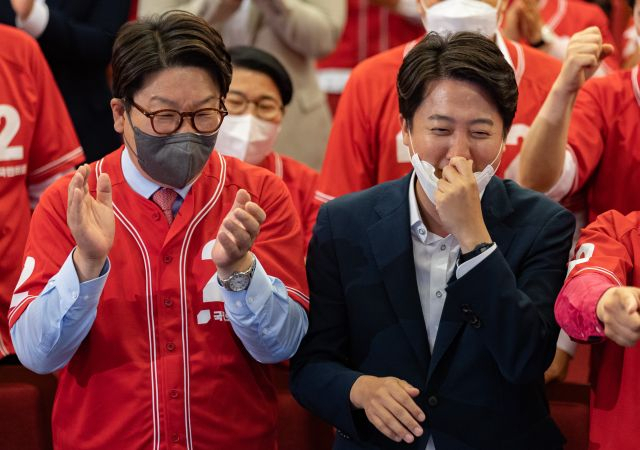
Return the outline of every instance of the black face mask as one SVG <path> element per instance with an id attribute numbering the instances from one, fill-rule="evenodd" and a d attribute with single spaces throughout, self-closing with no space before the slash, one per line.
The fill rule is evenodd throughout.
<path id="1" fill-rule="evenodd" d="M 136 147 L 135 153 L 141 168 L 153 179 L 161 184 L 180 189 L 184 187 L 200 173 L 213 150 L 217 137 L 217 133 L 210 135 L 201 135 L 193 133 L 182 133 L 165 136 L 155 136 L 142 132 L 139 128 L 134 126 L 129 117 L 129 121 L 132 125 Z"/>

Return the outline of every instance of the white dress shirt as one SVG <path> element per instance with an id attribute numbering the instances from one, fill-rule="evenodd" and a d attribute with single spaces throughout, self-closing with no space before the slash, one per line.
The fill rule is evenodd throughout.
<path id="1" fill-rule="evenodd" d="M 410 222 L 415 269 L 421 306 L 426 327 L 430 351 L 433 352 L 440 320 L 446 299 L 446 289 L 448 281 L 455 271 L 457 279 L 461 278 L 483 261 L 498 247 L 494 243 L 490 248 L 479 255 L 457 266 L 460 247 L 456 238 L 451 234 L 445 237 L 439 236 L 429 231 L 423 221 L 419 211 L 415 189 L 416 178 L 415 173 L 411 176 L 409 195 Z M 435 450 L 435 445 L 431 436 L 425 449 Z"/>

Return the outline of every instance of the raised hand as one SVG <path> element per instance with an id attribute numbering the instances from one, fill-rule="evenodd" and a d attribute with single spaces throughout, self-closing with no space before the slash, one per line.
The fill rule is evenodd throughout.
<path id="1" fill-rule="evenodd" d="M 422 436 L 423 430 L 419 423 L 425 420 L 425 414 L 416 404 L 413 399 L 419 394 L 419 390 L 403 380 L 393 377 L 379 377 L 364 375 L 359 377 L 353 385 L 350 392 L 350 400 L 354 407 L 364 410 L 369 421 L 382 433 L 389 438 L 397 442 L 404 441 L 408 443 L 414 442 L 415 436 Z"/>
<path id="2" fill-rule="evenodd" d="M 30 14 L 33 8 L 34 0 L 11 0 L 11 5 L 16 15 L 22 20 L 26 19 Z"/>
<path id="3" fill-rule="evenodd" d="M 611 44 L 603 43 L 601 32 L 598 27 L 592 26 L 581 31 L 573 35 L 570 39 L 564 63 L 560 74 L 555 82 L 554 89 L 559 89 L 564 92 L 570 94 L 577 93 L 582 86 L 597 70 L 602 60 L 613 53 L 614 49 Z"/>
<path id="4" fill-rule="evenodd" d="M 483 219 L 478 186 L 473 171 L 473 161 L 460 157 L 452 157 L 449 163 L 442 171 L 442 176 L 438 183 L 438 189 L 435 196 L 435 207 L 442 224 L 448 232 L 455 236 L 460 244 L 462 253 L 467 253 L 475 248 L 479 244 L 492 241 Z"/>
<path id="5" fill-rule="evenodd" d="M 212 258 L 217 267 L 219 276 L 223 279 L 229 277 L 233 272 L 242 271 L 249 269 L 253 261 L 249 251 L 259 233 L 260 227 L 267 215 L 256 203 L 252 202 L 250 196 L 246 190 L 240 189 L 237 193 L 235 201 L 231 209 L 223 221 L 219 229 L 215 245 L 212 251 Z"/>
<path id="6" fill-rule="evenodd" d="M 90 172 L 89 166 L 85 164 L 76 171 L 69 184 L 68 190 L 67 224 L 78 246 L 74 253 L 73 260 L 81 282 L 97 277 L 104 265 L 109 252 L 113 244 L 115 232 L 115 222 L 112 204 L 112 194 L 109 176 L 103 173 L 98 177 L 96 195 L 94 199 L 88 190 L 88 180 Z"/>
<path id="7" fill-rule="evenodd" d="M 596 312 L 598 319 L 604 323 L 605 330 L 605 335 L 610 339 L 620 345 L 626 347 L 634 347 L 640 338 L 640 289 L 633 287 L 624 287 L 616 287 L 608 289 L 602 296 L 597 305 Z"/>

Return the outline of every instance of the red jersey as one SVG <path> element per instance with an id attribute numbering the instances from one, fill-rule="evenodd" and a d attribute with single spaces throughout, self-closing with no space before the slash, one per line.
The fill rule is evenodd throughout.
<path id="1" fill-rule="evenodd" d="M 93 196 L 98 173 L 108 173 L 112 183 L 116 230 L 114 243 L 109 255 L 111 267 L 91 330 L 60 375 L 52 422 L 55 449 L 276 449 L 277 401 L 268 366 L 259 363 L 248 354 L 227 320 L 211 254 L 220 223 L 232 207 L 237 191 L 243 187 L 265 211 L 267 216 L 252 250 L 268 273 L 282 280 L 292 298 L 307 307 L 301 229 L 284 182 L 264 169 L 214 153 L 191 188 L 170 227 L 155 203 L 133 192 L 121 173 L 121 149 L 92 164 L 89 186 Z M 25 254 L 24 283 L 18 287 L 22 299 L 10 310 L 10 326 L 59 270 L 75 244 L 66 224 L 68 176 L 48 188 L 33 216 Z"/>
<path id="2" fill-rule="evenodd" d="M 633 183 L 640 178 L 640 165 L 637 161 L 640 157 L 640 128 L 637 121 L 640 116 L 640 95 L 638 66 L 631 70 L 617 71 L 607 76 L 588 80 L 578 94 L 572 114 L 568 138 L 568 143 L 575 156 L 577 164 L 577 173 L 572 192 L 586 189 L 589 212 L 588 222 L 595 220 L 596 216 L 610 209 L 615 209 L 624 214 L 640 209 L 640 196 L 636 195 Z"/>
<path id="3" fill-rule="evenodd" d="M 411 170 L 409 150 L 402 142 L 401 125 L 399 117 L 399 107 L 396 89 L 396 78 L 404 56 L 414 44 L 413 42 L 380 54 L 366 60 L 355 68 L 342 95 L 334 120 L 320 177 L 316 201 L 323 202 L 337 196 L 371 187 L 379 183 L 399 178 Z M 512 61 L 519 89 L 518 105 L 513 124 L 506 140 L 506 149 L 498 172 L 498 176 L 509 175 L 512 170 L 517 169 L 517 163 L 510 168 L 515 157 L 519 152 L 523 140 L 546 97 L 561 68 L 561 62 L 539 51 L 505 39 L 503 49 Z"/>
<path id="4" fill-rule="evenodd" d="M 7 313 L 14 288 L 22 268 L 16 263 L 21 257 L 27 237 L 31 212 L 31 203 L 36 203 L 40 188 L 60 173 L 70 170 L 85 159 L 64 102 L 44 57 L 37 42 L 27 34 L 13 27 L 0 25 L 0 115 L 0 224 L 0 312 L 0 358 L 14 352 L 7 325 Z"/>
<path id="5" fill-rule="evenodd" d="M 640 437 L 640 430 L 637 425 L 637 418 L 640 413 L 640 383 L 638 383 L 638 373 L 640 369 L 640 346 L 625 348 L 607 339 L 604 342 L 593 346 L 591 351 L 592 365 L 591 377 L 590 426 L 590 450 L 637 450 Z M 584 229 L 579 241 L 576 259 L 570 263 L 571 270 L 564 285 L 572 281 L 593 274 L 609 278 L 611 286 L 623 285 L 640 287 L 640 211 L 635 211 L 626 216 L 614 211 L 608 211 L 598 217 L 596 221 Z M 556 310 L 564 306 L 557 304 Z"/>
<path id="6" fill-rule="evenodd" d="M 290 157 L 272 152 L 259 165 L 274 173 L 283 180 L 288 189 L 299 216 L 305 241 L 305 249 L 311 237 L 318 210 L 317 204 L 314 200 L 319 174 L 314 170 L 302 163 Z"/>
<path id="7" fill-rule="evenodd" d="M 604 42 L 612 44 L 616 47 L 609 25 L 609 21 L 603 10 L 598 6 L 592 3 L 574 0 L 540 0 L 540 13 L 543 20 L 547 26 L 557 35 L 563 37 L 570 37 L 574 34 L 591 26 L 596 26 L 600 29 Z M 617 47 L 614 54 L 605 59 L 607 69 L 614 70 L 619 68 L 619 53 Z"/>
<path id="8" fill-rule="evenodd" d="M 348 0 L 347 19 L 343 33 L 334 51 L 328 56 L 318 61 L 318 68 L 352 68 L 365 59 L 419 37 L 425 33 L 422 23 L 418 21 L 414 22 L 401 15 L 393 12 L 389 8 L 371 5 L 368 0 Z"/>

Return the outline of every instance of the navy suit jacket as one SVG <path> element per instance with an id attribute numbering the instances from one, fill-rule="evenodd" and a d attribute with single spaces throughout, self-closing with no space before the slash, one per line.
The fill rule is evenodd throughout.
<path id="1" fill-rule="evenodd" d="M 308 252 L 307 271 L 311 295 L 309 330 L 292 362 L 291 388 L 295 397 L 303 405 L 338 428 L 334 449 L 410 448 L 424 450 L 431 433 L 437 450 L 501 449 L 518 450 L 545 450 L 562 448 L 564 439 L 550 417 L 544 393 L 543 373 L 552 361 L 559 329 L 554 318 L 553 305 L 564 279 L 574 225 L 573 215 L 544 196 L 522 188 L 512 181 L 492 178 L 481 201 L 485 224 L 498 249 L 462 278 L 449 280 L 446 299 L 432 355 L 429 350 L 426 328 L 418 294 L 410 231 L 407 177 L 328 202 L 320 210 Z M 394 443 L 374 428 L 361 410 L 354 410 L 348 396 L 354 381 L 362 374 L 402 378 L 420 390 L 416 402 L 426 414 L 425 433 L 412 444 Z"/>
<path id="2" fill-rule="evenodd" d="M 113 130 L 113 119 L 109 103 L 111 98 L 111 93 L 106 74 L 111 58 L 111 52 L 117 31 L 127 20 L 131 0 L 46 0 L 50 12 L 48 24 L 38 41 L 63 96 L 88 162 L 95 161 L 121 145 L 120 136 Z M 15 16 L 9 0 L 0 0 L 0 22 L 15 26 Z"/>

